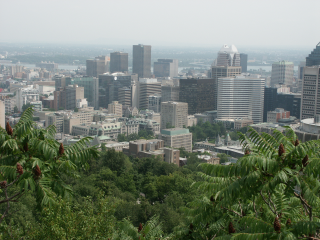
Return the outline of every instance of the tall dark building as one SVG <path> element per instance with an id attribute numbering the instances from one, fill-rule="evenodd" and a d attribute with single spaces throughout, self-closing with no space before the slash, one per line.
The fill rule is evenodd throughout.
<path id="1" fill-rule="evenodd" d="M 277 88 L 265 88 L 264 101 L 264 112 L 263 121 L 266 122 L 267 120 L 267 112 L 269 111 L 273 111 L 277 108 L 282 108 L 288 111 L 290 111 L 290 116 L 293 116 L 300 120 L 301 99 L 301 94 L 295 94 L 291 93 L 285 94 L 281 93 L 277 94 Z"/>
<path id="2" fill-rule="evenodd" d="M 118 72 L 128 72 L 128 53 L 118 52 L 112 52 L 114 53 L 110 53 L 110 71 L 111 73 Z"/>
<path id="3" fill-rule="evenodd" d="M 265 87 L 264 100 L 264 107 L 263 122 L 266 122 L 267 120 L 267 112 L 270 111 L 274 111 L 277 106 L 277 88 L 273 88 Z"/>
<path id="4" fill-rule="evenodd" d="M 108 108 L 108 104 L 113 102 L 111 101 L 119 101 L 119 89 L 125 87 L 131 87 L 131 85 L 135 82 L 137 82 L 138 78 L 136 74 L 128 75 L 130 74 L 117 73 L 113 73 L 115 74 L 105 74 L 99 75 L 99 107 Z"/>
<path id="5" fill-rule="evenodd" d="M 247 67 L 248 55 L 243 53 L 240 53 L 240 65 L 242 69 L 242 72 L 247 72 Z"/>
<path id="6" fill-rule="evenodd" d="M 308 57 L 306 57 L 306 66 L 309 66 L 320 65 L 320 41 L 316 46 L 316 48 L 310 53 Z"/>
<path id="7" fill-rule="evenodd" d="M 214 95 L 215 81 L 212 79 L 180 79 L 180 90 L 179 101 L 188 103 L 188 114 L 191 115 L 197 113 L 201 113 L 207 111 L 213 110 L 213 108 L 215 101 Z"/>
<path id="8" fill-rule="evenodd" d="M 281 93 L 283 94 L 278 94 L 277 99 L 277 108 L 282 108 L 288 111 L 290 111 L 290 116 L 293 116 L 297 118 L 298 119 L 300 119 L 301 100 L 301 94 L 296 93 L 296 94 L 291 93 L 285 94 Z"/>
<path id="9" fill-rule="evenodd" d="M 151 46 L 149 45 L 144 45 L 140 44 L 138 45 L 133 45 L 133 63 L 132 72 L 138 74 L 139 78 L 150 78 L 151 76 Z"/>

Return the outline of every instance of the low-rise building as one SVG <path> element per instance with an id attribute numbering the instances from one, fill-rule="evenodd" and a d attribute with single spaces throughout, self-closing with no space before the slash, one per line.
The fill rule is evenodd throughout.
<path id="1" fill-rule="evenodd" d="M 106 144 L 105 146 L 108 150 L 113 149 L 117 151 L 122 151 L 125 146 L 126 148 L 129 147 L 129 142 L 120 142 L 118 143 L 114 143 Z"/>
<path id="2" fill-rule="evenodd" d="M 280 118 L 281 119 L 288 119 L 290 116 L 290 112 L 285 110 L 282 108 L 276 108 L 275 111 L 268 111 L 267 114 L 267 122 L 274 123 L 278 122 Z"/>
<path id="3" fill-rule="evenodd" d="M 127 155 L 127 156 L 131 156 L 140 158 L 149 157 L 156 157 L 160 158 L 160 160 L 175 164 L 179 166 L 180 151 L 175 149 L 167 148 L 163 147 L 163 141 L 158 139 L 152 139 L 150 140 L 140 140 L 130 141 L 129 143 L 129 147 L 123 147 L 123 153 Z"/>
<path id="4" fill-rule="evenodd" d="M 238 130 L 244 127 L 251 126 L 249 125 L 253 124 L 253 120 L 249 119 L 235 119 L 234 124 L 234 129 Z"/>

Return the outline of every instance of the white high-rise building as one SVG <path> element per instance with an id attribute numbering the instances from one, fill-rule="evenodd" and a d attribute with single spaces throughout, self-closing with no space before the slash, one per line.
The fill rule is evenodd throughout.
<path id="1" fill-rule="evenodd" d="M 224 44 L 220 50 L 219 49 L 218 56 L 216 61 L 216 65 L 219 66 L 240 66 L 240 54 L 237 49 L 234 45 L 231 45 L 230 47 L 226 44 Z"/>
<path id="2" fill-rule="evenodd" d="M 164 129 L 169 127 L 182 128 L 188 126 L 188 103 L 182 102 L 174 102 L 168 101 L 170 102 L 162 102 L 161 105 L 161 129 Z"/>
<path id="3" fill-rule="evenodd" d="M 275 62 L 272 64 L 271 81 L 271 87 L 274 87 L 279 84 L 279 85 L 283 85 L 292 86 L 293 82 L 294 66 L 293 62 L 283 61 L 278 61 L 280 62 Z"/>
<path id="4" fill-rule="evenodd" d="M 0 128 L 1 126 L 4 130 L 5 128 L 5 105 L 3 101 L 0 101 Z"/>
<path id="5" fill-rule="evenodd" d="M 234 78 L 218 78 L 218 84 L 217 111 L 217 118 L 220 119 L 233 120 L 239 118 L 248 119 L 252 119 L 254 123 L 258 123 L 263 122 L 264 93 L 265 80 L 258 75 L 254 76 L 247 76 L 241 75 Z"/>

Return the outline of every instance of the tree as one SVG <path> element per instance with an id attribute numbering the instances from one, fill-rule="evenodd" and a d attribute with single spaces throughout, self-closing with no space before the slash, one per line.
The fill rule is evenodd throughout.
<path id="1" fill-rule="evenodd" d="M 99 192 L 98 199 L 94 201 L 89 197 L 84 198 L 83 202 L 81 205 L 77 203 L 73 204 L 69 201 L 59 200 L 58 204 L 51 208 L 47 208 L 41 213 L 40 220 L 40 224 L 31 227 L 30 233 L 28 235 L 28 239 L 48 239 L 48 235 L 52 239 L 106 239 L 113 235 L 115 224 L 115 217 L 113 216 L 115 207 L 102 193 Z"/>
<path id="2" fill-rule="evenodd" d="M 217 157 L 221 158 L 220 159 L 220 163 L 223 163 L 228 162 L 228 157 L 230 157 L 230 156 L 224 153 L 221 153 L 217 154 Z"/>
<path id="3" fill-rule="evenodd" d="M 14 108 L 14 113 L 18 113 L 18 109 L 16 105 Z"/>
<path id="4" fill-rule="evenodd" d="M 199 174 L 204 180 L 193 185 L 198 189 L 204 193 L 190 204 L 190 208 L 186 209 L 190 225 L 184 227 L 177 235 L 184 236 L 190 236 L 190 239 L 288 239 L 319 239 L 320 196 L 319 191 L 320 182 L 318 177 L 320 173 L 320 141 L 316 140 L 300 143 L 292 128 L 286 127 L 285 134 L 275 129 L 272 135 L 265 133 L 260 134 L 250 127 L 248 135 L 240 134 L 240 140 L 245 150 L 246 155 L 235 164 L 226 166 L 218 165 L 200 164 L 204 172 Z"/>
<path id="5" fill-rule="evenodd" d="M 33 106 L 29 103 L 25 104 L 22 106 L 22 112 L 23 112 L 27 109 Z"/>
<path id="6" fill-rule="evenodd" d="M 0 204 L 5 204 L 6 208 L 0 219 L 0 224 L 10 213 L 10 206 L 13 202 L 17 202 L 26 192 L 31 192 L 35 195 L 37 204 L 40 208 L 44 206 L 53 206 L 56 202 L 56 196 L 66 197 L 71 195 L 72 189 L 64 182 L 66 177 L 73 178 L 78 176 L 78 170 L 87 167 L 87 160 L 99 156 L 96 147 L 87 147 L 91 138 L 84 138 L 73 145 L 66 147 L 55 140 L 56 131 L 55 126 L 51 125 L 45 129 L 39 129 L 35 127 L 35 123 L 32 121 L 34 109 L 29 108 L 24 111 L 19 121 L 15 126 L 13 130 L 8 122 L 5 130 L 0 127 L 0 150 L 1 154 L 0 163 L 0 189 L 2 190 Z M 15 190 L 13 193 L 10 189 Z"/>
<path id="7" fill-rule="evenodd" d="M 80 109 L 76 108 L 75 107 L 74 112 L 78 112 L 79 110 Z"/>
<path id="8" fill-rule="evenodd" d="M 127 141 L 127 136 L 126 138 L 125 134 L 118 134 L 117 138 L 118 142 L 123 142 Z"/>
<path id="9" fill-rule="evenodd" d="M 166 129 L 175 128 L 175 126 L 171 125 L 170 121 L 169 123 L 168 121 L 166 124 Z"/>

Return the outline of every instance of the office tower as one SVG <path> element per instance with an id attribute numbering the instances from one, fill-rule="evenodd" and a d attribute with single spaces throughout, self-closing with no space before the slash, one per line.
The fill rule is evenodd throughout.
<path id="1" fill-rule="evenodd" d="M 86 60 L 86 72 L 87 76 L 94 77 L 99 77 L 99 75 L 105 73 L 109 71 L 109 64 L 110 58 L 106 56 L 97 56 L 99 57 L 95 57 L 95 59 L 91 60 Z"/>
<path id="2" fill-rule="evenodd" d="M 108 112 L 109 114 L 113 114 L 117 116 L 122 117 L 122 104 L 118 103 L 118 101 L 113 101 L 112 103 L 108 104 Z"/>
<path id="3" fill-rule="evenodd" d="M 55 81 L 55 91 L 57 91 L 61 88 L 63 88 L 71 84 L 72 84 L 72 79 L 69 77 L 67 77 L 55 75 L 52 80 Z"/>
<path id="4" fill-rule="evenodd" d="M 130 107 L 132 106 L 132 87 L 122 87 L 124 88 L 119 88 L 118 91 L 118 98 L 119 104 L 120 102 L 123 106 Z"/>
<path id="5" fill-rule="evenodd" d="M 149 96 L 154 95 L 160 95 L 161 97 L 161 82 L 157 82 L 157 79 L 149 78 L 139 78 L 138 85 L 138 90 L 139 106 L 139 110 L 143 110 L 148 108 L 148 104 Z"/>
<path id="6" fill-rule="evenodd" d="M 161 123 L 160 127 L 161 129 L 165 129 L 169 127 L 180 128 L 182 128 L 188 126 L 188 103 L 182 102 L 162 102 L 161 105 Z"/>
<path id="7" fill-rule="evenodd" d="M 198 113 L 201 113 L 205 111 L 209 111 L 214 109 L 215 99 L 214 92 L 216 84 L 213 79 L 180 79 L 180 88 L 179 101 L 182 102 L 188 103 L 188 114 L 191 115 Z"/>
<path id="8" fill-rule="evenodd" d="M 162 86 L 161 89 L 161 100 L 162 102 L 173 101 L 179 101 L 179 96 L 180 88 L 177 86 Z"/>
<path id="9" fill-rule="evenodd" d="M 240 53 L 240 65 L 242 69 L 242 73 L 247 72 L 247 67 L 248 55 L 243 53 Z"/>
<path id="10" fill-rule="evenodd" d="M 313 50 L 308 56 L 307 58 L 306 56 L 306 66 L 309 66 L 320 65 L 320 41 L 316 46 L 315 50 L 314 48 Z"/>
<path id="11" fill-rule="evenodd" d="M 178 76 L 178 60 L 176 59 L 158 59 L 158 61 L 156 62 L 154 62 L 154 73 L 155 77 L 168 77 L 172 78 Z"/>
<path id="12" fill-rule="evenodd" d="M 252 119 L 254 123 L 258 123 L 263 122 L 264 89 L 265 85 L 265 79 L 263 78 L 252 77 L 242 76 L 237 76 L 234 78 L 218 78 L 218 87 L 219 89 L 218 94 L 217 109 L 218 113 L 217 115 L 218 119 L 232 119 L 241 118 Z"/>
<path id="13" fill-rule="evenodd" d="M 298 119 L 300 119 L 301 103 L 301 94 L 299 93 L 278 93 L 277 96 L 277 108 L 282 108 L 290 112 L 290 116 L 293 116 L 297 118 Z"/>
<path id="14" fill-rule="evenodd" d="M 301 100 L 302 98 L 301 109 L 301 120 L 303 119 L 310 118 L 314 118 L 315 116 L 320 114 L 320 98 L 318 97 L 320 93 L 319 88 L 320 88 L 319 79 L 320 81 L 320 76 L 319 72 L 320 70 L 320 66 L 314 66 L 310 67 L 305 67 L 304 69 L 303 80 L 302 95 Z M 308 61 L 307 64 L 308 65 Z"/>
<path id="15" fill-rule="evenodd" d="M 55 91 L 54 94 L 54 106 L 55 110 L 59 110 L 59 108 L 62 108 L 68 110 L 74 110 L 77 106 L 77 100 L 80 99 L 84 99 L 84 88 L 80 87 L 76 84 L 72 85 L 70 85 L 60 89 L 59 91 Z"/>
<path id="16" fill-rule="evenodd" d="M 119 72 L 128 72 L 128 53 L 118 52 L 112 52 L 114 53 L 110 53 L 110 73 Z"/>
<path id="17" fill-rule="evenodd" d="M 220 50 L 219 49 L 218 56 L 216 61 L 216 65 L 219 66 L 240 66 L 240 55 L 237 49 L 234 45 L 232 45 L 229 47 L 228 45 L 224 44 Z"/>
<path id="18" fill-rule="evenodd" d="M 298 67 L 298 79 L 303 79 L 303 70 L 306 65 L 306 61 L 301 61 Z"/>
<path id="19" fill-rule="evenodd" d="M 278 61 L 280 62 L 275 62 L 272 64 L 271 83 L 271 87 L 274 87 L 279 84 L 279 85 L 283 85 L 292 86 L 293 82 L 294 65 L 293 62 L 283 61 Z"/>
<path id="20" fill-rule="evenodd" d="M 140 44 L 138 45 L 133 45 L 133 57 L 132 72 L 138 74 L 139 78 L 150 78 L 151 76 L 151 46 L 149 45 L 144 45 Z"/>
<path id="21" fill-rule="evenodd" d="M 84 98 L 86 98 L 89 106 L 94 107 L 94 109 L 99 109 L 99 79 L 95 77 L 77 77 L 72 79 L 72 83 L 84 88 Z"/>
<path id="22" fill-rule="evenodd" d="M 6 126 L 5 121 L 5 103 L 2 101 L 0 101 L 0 128 L 1 126 L 4 130 Z"/>
<path id="23" fill-rule="evenodd" d="M 161 95 L 150 95 L 148 98 L 148 110 L 151 110 L 155 112 L 156 113 L 160 113 L 161 109 Z"/>
<path id="24" fill-rule="evenodd" d="M 218 78 L 228 77 L 232 77 L 231 78 L 241 74 L 241 67 L 239 66 L 212 66 L 211 69 L 211 78 L 213 82 L 214 86 L 212 95 L 213 93 L 214 97 L 214 101 L 210 110 L 217 110 L 217 99 L 218 85 L 217 87 Z"/>
<path id="25" fill-rule="evenodd" d="M 273 111 L 276 107 L 277 109 L 277 88 L 265 87 L 264 92 L 264 105 L 263 122 L 267 122 L 267 114 L 269 111 Z"/>
<path id="26" fill-rule="evenodd" d="M 129 88 L 130 87 L 136 83 L 138 78 L 137 74 L 133 74 L 131 75 L 123 73 L 117 72 L 118 73 L 108 74 L 103 74 L 99 75 L 99 106 L 104 108 L 108 108 L 108 104 L 112 102 L 113 101 L 119 101 L 119 89 L 125 87 Z"/>
<path id="27" fill-rule="evenodd" d="M 267 123 L 267 115 L 268 111 L 273 111 L 277 108 L 282 108 L 290 112 L 290 116 L 293 116 L 300 120 L 301 99 L 301 94 L 297 93 L 277 93 L 278 88 L 275 88 L 265 87 L 264 98 L 264 110 L 263 121 Z"/>
<path id="28" fill-rule="evenodd" d="M 167 147 L 176 148 L 174 149 L 184 148 L 187 152 L 191 152 L 192 150 L 192 133 L 189 132 L 189 129 L 185 128 L 173 128 L 171 129 L 162 129 L 158 139 L 160 139 L 164 141 L 164 146 Z"/>

